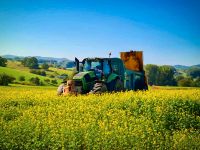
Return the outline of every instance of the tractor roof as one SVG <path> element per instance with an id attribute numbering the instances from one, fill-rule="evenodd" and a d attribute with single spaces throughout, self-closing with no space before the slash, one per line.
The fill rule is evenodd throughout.
<path id="1" fill-rule="evenodd" d="M 83 61 L 90 60 L 90 61 L 94 61 L 107 60 L 119 59 L 121 58 L 102 58 L 96 57 L 94 58 L 87 58 L 83 59 Z"/>

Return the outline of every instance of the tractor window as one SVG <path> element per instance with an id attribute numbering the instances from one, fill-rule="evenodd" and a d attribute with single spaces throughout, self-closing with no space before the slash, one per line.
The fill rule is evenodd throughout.
<path id="1" fill-rule="evenodd" d="M 98 61 L 94 61 L 96 62 L 91 62 L 91 69 L 101 69 L 101 63 Z"/>
<path id="2" fill-rule="evenodd" d="M 85 61 L 83 69 L 83 71 L 87 71 L 91 69 L 91 62 L 87 61 Z"/>
<path id="3" fill-rule="evenodd" d="M 103 65 L 103 73 L 106 75 L 110 74 L 111 70 L 110 66 L 108 62 L 108 60 L 104 60 Z"/>
<path id="4" fill-rule="evenodd" d="M 101 62 L 97 61 L 93 61 L 95 62 L 91 62 L 91 69 L 93 69 L 98 79 L 101 79 L 102 75 L 102 69 Z"/>
<path id="5" fill-rule="evenodd" d="M 99 61 L 85 61 L 83 69 L 84 71 L 88 71 L 91 69 L 97 70 L 96 69 L 102 70 L 101 67 L 102 69 L 101 64 Z"/>

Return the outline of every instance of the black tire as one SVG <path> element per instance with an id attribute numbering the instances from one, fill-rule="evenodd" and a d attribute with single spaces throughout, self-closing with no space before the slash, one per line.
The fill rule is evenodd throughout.
<path id="1" fill-rule="evenodd" d="M 124 90 L 124 86 L 122 81 L 120 79 L 116 79 L 115 82 L 114 86 L 114 90 L 115 92 L 119 92 Z"/>
<path id="2" fill-rule="evenodd" d="M 148 86 L 145 86 L 144 89 L 144 91 L 147 91 L 148 90 Z"/>
<path id="3" fill-rule="evenodd" d="M 88 93 L 93 94 L 99 94 L 104 93 L 108 91 L 107 86 L 103 83 L 95 83 L 93 89 Z"/>

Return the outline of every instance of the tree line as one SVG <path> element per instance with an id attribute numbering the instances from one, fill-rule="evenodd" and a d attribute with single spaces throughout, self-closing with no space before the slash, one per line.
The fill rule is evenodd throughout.
<path id="1" fill-rule="evenodd" d="M 160 66 L 152 64 L 147 64 L 145 67 L 145 69 L 149 85 L 169 86 L 171 86 L 196 87 L 200 87 L 200 68 L 196 67 L 197 68 L 190 68 L 184 71 L 183 72 L 182 74 L 176 70 L 173 66 L 166 65 Z"/>
<path id="2" fill-rule="evenodd" d="M 198 67 L 190 68 L 183 72 L 186 74 L 181 74 L 172 66 L 166 65 L 160 66 L 153 64 L 147 64 L 145 67 L 146 74 L 148 81 L 149 85 L 169 86 L 183 86 L 190 87 L 194 86 L 196 87 L 200 87 L 200 68 Z M 33 57 L 25 57 L 21 62 L 25 67 L 29 67 L 31 69 L 30 72 L 36 74 L 43 75 L 41 76 L 46 76 L 46 75 L 45 71 L 41 71 L 37 69 L 39 69 L 39 64 L 37 58 Z M 0 57 L 0 66 L 5 67 L 6 67 L 7 61 L 7 59 L 2 57 Z M 41 69 L 48 70 L 49 66 L 48 64 L 44 63 L 40 66 Z M 5 76 L 1 76 L 1 80 L 5 80 Z M 13 81 L 13 78 L 9 78 L 8 81 Z"/>

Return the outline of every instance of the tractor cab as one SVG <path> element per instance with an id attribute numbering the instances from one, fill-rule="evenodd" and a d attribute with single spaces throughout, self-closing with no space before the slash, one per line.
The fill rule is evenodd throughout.
<path id="1" fill-rule="evenodd" d="M 76 58 L 75 60 L 76 64 L 77 72 L 92 72 L 90 71 L 94 72 L 95 76 L 96 76 L 97 80 L 101 80 L 104 78 L 102 77 L 107 77 L 112 72 L 111 63 L 110 59 L 106 58 L 86 58 L 81 62 Z"/>

